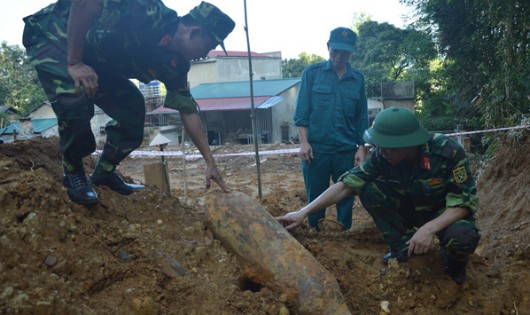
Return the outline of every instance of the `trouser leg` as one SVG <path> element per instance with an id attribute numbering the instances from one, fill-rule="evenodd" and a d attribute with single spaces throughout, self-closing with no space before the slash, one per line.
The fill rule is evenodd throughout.
<path id="1" fill-rule="evenodd" d="M 335 184 L 339 177 L 354 167 L 355 150 L 351 150 L 353 151 L 341 152 L 338 153 L 333 156 L 332 169 L 332 179 Z M 352 225 L 352 214 L 354 201 L 355 196 L 353 195 L 344 199 L 336 204 L 337 214 L 337 221 L 342 224 L 344 230 L 349 230 Z"/>
<path id="2" fill-rule="evenodd" d="M 446 266 L 465 266 L 468 260 L 468 256 L 474 252 L 478 244 L 480 237 L 475 225 L 474 219 L 471 215 L 462 220 L 459 220 L 438 233 L 437 234 L 440 240 L 440 247 Z"/>
<path id="3" fill-rule="evenodd" d="M 406 243 L 412 236 L 415 232 L 415 227 L 419 226 L 428 221 L 435 215 L 431 213 L 423 213 L 415 211 L 414 207 L 409 197 L 401 194 L 384 181 L 377 180 L 368 184 L 359 197 L 365 209 L 372 217 L 376 225 L 382 234 L 384 241 L 393 253 L 400 253 L 407 250 L 408 246 Z"/>
<path id="4" fill-rule="evenodd" d="M 101 70 L 99 75 L 100 81 L 100 87 L 96 103 L 112 120 L 108 122 L 105 128 L 106 134 L 106 141 L 104 145 L 103 151 L 94 171 L 95 176 L 114 171 L 117 165 L 135 149 L 140 146 L 143 140 L 143 136 L 145 116 L 145 102 L 143 96 L 135 85 L 126 78 Z"/>
<path id="5" fill-rule="evenodd" d="M 309 163 L 302 161 L 302 170 L 305 184 L 308 203 L 310 203 L 323 193 L 329 186 L 330 182 L 332 155 L 317 153 L 315 151 L 313 160 Z M 319 220 L 325 218 L 325 209 L 321 209 L 314 212 L 308 216 L 309 225 L 319 231 L 318 224 Z"/>
<path id="6" fill-rule="evenodd" d="M 42 86 L 51 105 L 57 117 L 60 139 L 59 143 L 63 159 L 63 165 L 65 170 L 71 172 L 75 172 L 83 170 L 83 166 L 82 159 L 92 153 L 95 149 L 95 141 L 90 124 L 90 120 L 94 114 L 94 110 L 93 101 L 87 98 L 82 88 L 80 94 L 76 94 L 75 84 L 67 72 L 66 54 L 51 44 L 45 44 L 27 48 L 29 58 L 32 64 L 35 68 Z"/>
<path id="7" fill-rule="evenodd" d="M 95 151 L 95 140 L 91 128 L 90 121 L 94 114 L 94 106 L 92 100 L 86 97 L 82 87 L 78 94 L 74 83 L 67 71 L 66 53 L 62 50 L 44 40 L 40 42 L 28 41 L 28 37 L 24 36 L 29 60 L 36 69 L 39 79 L 57 117 L 59 134 L 60 138 L 59 143 L 63 159 L 63 166 L 64 170 L 63 183 L 71 200 L 79 204 L 87 205 L 97 203 L 99 198 L 88 182 L 84 172 L 83 158 Z M 33 39 L 38 39 L 37 35 Z"/>

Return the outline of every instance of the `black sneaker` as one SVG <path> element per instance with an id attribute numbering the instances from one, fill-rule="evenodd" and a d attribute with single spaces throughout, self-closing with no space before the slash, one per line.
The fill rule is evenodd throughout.
<path id="1" fill-rule="evenodd" d="M 404 262 L 408 260 L 408 255 L 406 251 L 401 251 L 403 252 L 396 253 L 392 251 L 388 251 L 383 257 L 383 263 L 386 265 L 390 259 L 397 259 L 399 263 L 400 262 Z"/>
<path id="2" fill-rule="evenodd" d="M 63 184 L 67 191 L 68 195 L 72 201 L 78 204 L 84 205 L 88 205 L 98 203 L 98 198 L 97 194 L 88 182 L 84 172 L 65 172 L 63 178 Z"/>
<path id="3" fill-rule="evenodd" d="M 115 172 L 110 172 L 107 176 L 101 177 L 94 177 L 92 173 L 90 176 L 90 182 L 95 185 L 102 186 L 107 186 L 112 190 L 117 192 L 123 195 L 127 195 L 131 194 L 135 191 L 141 189 L 145 187 L 144 185 L 131 184 L 127 183 Z"/>

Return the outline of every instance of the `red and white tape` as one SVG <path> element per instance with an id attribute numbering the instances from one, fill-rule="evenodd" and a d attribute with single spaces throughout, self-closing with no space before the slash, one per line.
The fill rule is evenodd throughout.
<path id="1" fill-rule="evenodd" d="M 130 156 L 143 156 L 152 157 L 161 156 L 176 157 L 180 157 L 184 155 L 182 151 L 158 151 L 139 150 L 131 152 Z M 470 131 L 466 131 L 455 133 L 443 134 L 446 136 L 451 137 L 470 134 L 474 134 L 492 132 L 510 130 L 520 129 L 525 128 L 530 128 L 530 125 L 522 125 L 511 127 L 490 129 L 484 130 Z M 300 149 L 298 148 L 293 148 L 291 149 L 269 150 L 259 151 L 259 155 L 285 154 L 289 154 L 298 153 Z M 255 155 L 255 152 L 248 151 L 248 152 L 229 153 L 221 154 L 214 154 L 215 157 L 220 156 L 224 157 L 233 156 L 248 156 Z M 188 160 L 192 160 L 203 157 L 199 154 L 188 154 L 184 156 Z M 101 154 L 102 150 L 97 150 L 94 154 Z"/>
<path id="2" fill-rule="evenodd" d="M 519 129 L 526 128 L 530 128 L 530 125 L 520 125 L 522 126 L 507 127 L 503 128 L 499 128 L 483 130 L 471 131 L 466 131 L 455 133 L 443 134 L 446 136 L 450 136 L 448 137 L 455 136 L 471 134 L 474 134 L 492 132 L 501 131 Z"/>
<path id="3" fill-rule="evenodd" d="M 131 152 L 130 156 L 134 156 L 155 157 L 159 156 L 172 157 L 183 157 L 183 151 L 157 151 L 139 150 Z M 271 150 L 259 151 L 260 155 L 285 154 L 299 153 L 299 148 L 294 148 L 292 149 Z M 235 156 L 250 156 L 255 155 L 255 152 L 246 152 L 229 153 L 221 154 L 214 154 L 215 157 L 222 156 L 222 157 Z M 185 157 L 188 160 L 192 160 L 203 157 L 199 154 L 186 154 Z M 94 154 L 100 154 L 103 152 L 101 150 L 97 150 Z"/>

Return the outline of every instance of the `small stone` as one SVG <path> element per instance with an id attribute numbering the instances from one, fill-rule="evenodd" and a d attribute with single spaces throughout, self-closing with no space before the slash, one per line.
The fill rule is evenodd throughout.
<path id="1" fill-rule="evenodd" d="M 387 314 L 390 314 L 389 303 L 389 301 L 381 301 L 380 305 L 383 312 Z"/>
<path id="2" fill-rule="evenodd" d="M 280 308 L 279 315 L 289 315 L 289 310 L 284 306 L 283 306 Z"/>
<path id="3" fill-rule="evenodd" d="M 53 267 L 57 262 L 57 258 L 54 256 L 49 255 L 45 258 L 44 263 L 44 264 L 48 266 L 49 267 Z"/>
<path id="4" fill-rule="evenodd" d="M 121 249 L 118 253 L 119 257 L 122 261 L 129 262 L 132 260 L 132 256 L 130 255 L 126 252 L 122 250 Z"/>
<path id="5" fill-rule="evenodd" d="M 187 271 L 178 261 L 170 257 L 166 257 L 172 267 L 177 273 L 179 276 L 183 276 L 186 275 Z"/>

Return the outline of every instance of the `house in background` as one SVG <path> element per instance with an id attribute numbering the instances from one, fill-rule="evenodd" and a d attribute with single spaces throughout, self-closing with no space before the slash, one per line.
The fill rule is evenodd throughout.
<path id="1" fill-rule="evenodd" d="M 414 81 L 403 81 L 399 82 L 381 82 L 381 97 L 384 107 L 384 108 L 395 107 L 402 107 L 414 112 L 415 98 L 415 86 Z"/>
<path id="2" fill-rule="evenodd" d="M 46 138 L 51 137 L 59 137 L 58 125 L 56 116 L 50 103 L 45 102 L 17 121 L 0 130 L 5 142 L 11 142 L 17 139 L 25 139 L 37 137 L 42 137 Z M 104 130 L 105 124 L 111 120 L 100 108 L 96 106 L 94 116 L 91 121 L 91 127 L 97 142 L 103 141 Z"/>
<path id="3" fill-rule="evenodd" d="M 201 114 L 206 125 L 209 143 L 215 145 L 227 143 L 242 143 L 246 144 L 253 143 L 253 138 L 251 114 L 252 104 L 253 102 L 256 119 L 256 132 L 260 143 L 286 142 L 296 135 L 296 129 L 292 121 L 300 82 L 300 78 L 261 80 L 253 81 L 253 98 L 250 97 L 250 81 L 211 83 L 201 84 L 191 89 L 192 94 L 199 105 Z"/>
<path id="4" fill-rule="evenodd" d="M 378 98 L 371 98 L 367 99 L 368 114 L 369 124 L 367 125 L 371 126 L 373 121 L 378 113 L 384 109 L 384 104 L 382 99 Z"/>
<path id="5" fill-rule="evenodd" d="M 192 62 L 188 76 L 189 86 L 192 88 L 200 84 L 207 83 L 234 82 L 250 80 L 249 71 L 249 60 L 247 51 L 227 51 L 227 56 L 223 51 L 217 50 L 209 52 L 208 56 L 204 59 Z M 251 52 L 252 68 L 253 75 L 252 80 L 261 80 L 282 79 L 282 67 L 281 52 L 259 53 Z"/>
<path id="6" fill-rule="evenodd" d="M 58 131 L 57 120 L 50 103 L 45 102 L 18 120 L 0 131 L 6 142 L 11 142 L 18 139 L 26 139 L 38 137 L 44 137 L 46 138 L 56 136 L 58 137 Z"/>
<path id="7" fill-rule="evenodd" d="M 247 143 L 252 140 L 250 109 L 251 108 L 250 93 L 249 61 L 248 52 L 234 51 L 228 51 L 227 55 L 220 51 L 210 51 L 206 58 L 192 62 L 188 77 L 189 84 L 193 96 L 199 104 L 202 118 L 205 123 L 210 144 L 219 144 L 228 142 L 237 143 Z M 280 132 L 271 127 L 276 118 L 285 123 L 284 129 L 291 127 L 283 133 L 294 137 L 296 131 L 292 125 L 292 109 L 287 108 L 294 106 L 297 90 L 288 92 L 281 90 L 294 81 L 275 81 L 282 78 L 281 52 L 261 53 L 251 52 L 254 88 L 254 103 L 256 110 L 260 138 L 261 142 L 281 141 Z M 137 84 L 146 98 L 146 125 L 143 146 L 147 146 L 155 136 L 159 133 L 170 139 L 173 146 L 181 143 L 181 133 L 182 129 L 178 111 L 164 108 L 162 104 L 165 91 L 163 84 L 155 81 L 148 84 Z M 264 84 L 270 88 L 266 91 L 261 89 L 261 82 L 268 82 Z M 285 116 L 281 114 L 282 110 L 286 112 Z M 155 103 L 154 99 L 160 100 Z"/>

